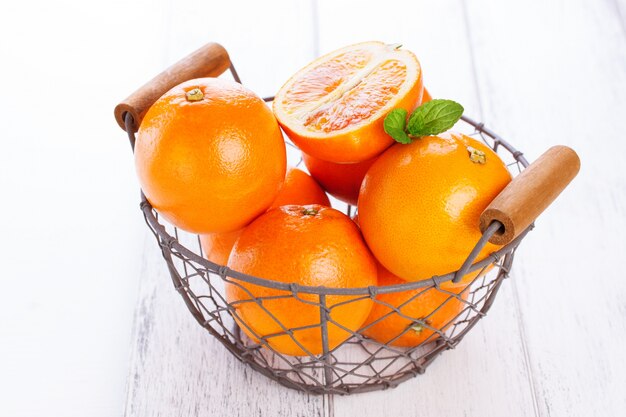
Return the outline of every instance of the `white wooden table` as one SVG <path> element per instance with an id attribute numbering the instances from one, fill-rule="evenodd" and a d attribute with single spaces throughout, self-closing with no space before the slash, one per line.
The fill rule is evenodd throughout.
<path id="1" fill-rule="evenodd" d="M 4 235 L 0 242 L 3 270 L 0 298 L 0 416 L 109 416 L 124 413 L 128 416 L 510 416 L 626 416 L 626 280 L 621 266 L 626 259 L 626 142 L 623 128 L 626 117 L 626 0 L 513 1 L 481 0 L 334 1 L 310 0 L 208 2 L 199 0 L 115 1 L 91 5 L 69 0 L 56 3 L 39 2 L 36 14 L 28 4 L 5 6 L 0 18 L 2 69 L 1 120 L 0 187 L 10 197 L 0 207 Z M 504 285 L 488 317 L 480 322 L 455 350 L 444 353 L 423 375 L 388 391 L 346 397 L 310 396 L 286 389 L 241 364 L 195 322 L 172 287 L 165 265 L 141 218 L 130 150 L 111 115 L 115 103 L 158 71 L 208 40 L 225 45 L 245 84 L 262 96 L 273 95 L 288 76 L 317 55 L 354 42 L 373 39 L 401 43 L 419 56 L 432 95 L 461 101 L 468 115 L 481 120 L 525 152 L 530 161 L 554 143 L 566 144 L 577 150 L 583 163 L 579 177 L 543 216 L 518 250 L 511 278 Z"/>

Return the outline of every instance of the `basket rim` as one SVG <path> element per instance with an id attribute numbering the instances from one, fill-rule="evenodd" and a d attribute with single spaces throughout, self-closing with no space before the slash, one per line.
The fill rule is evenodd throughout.
<path id="1" fill-rule="evenodd" d="M 218 274 L 225 280 L 229 277 L 241 281 L 259 286 L 297 293 L 320 295 L 372 295 L 406 291 L 432 286 L 438 287 L 442 283 L 453 279 L 458 271 L 452 271 L 448 273 L 420 280 L 386 286 L 377 286 L 341 288 L 322 286 L 307 286 L 294 283 L 288 283 L 246 274 L 212 262 L 184 246 L 174 237 L 170 235 L 154 214 L 153 208 L 142 191 L 140 207 L 149 226 L 157 236 L 159 243 L 185 256 L 208 270 Z M 525 169 L 529 165 L 523 154 L 494 132 L 484 126 L 483 122 L 477 122 L 466 116 L 462 116 L 461 120 L 475 128 L 477 132 L 484 134 L 492 138 L 497 146 L 501 146 L 508 150 Z M 484 259 L 471 265 L 467 273 L 479 270 L 499 260 L 505 255 L 514 251 L 521 241 L 534 226 L 532 223 L 528 228 L 523 231 L 513 240 L 488 256 Z M 131 143 L 134 143 L 134 134 L 130 128 L 128 133 L 131 138 Z"/>

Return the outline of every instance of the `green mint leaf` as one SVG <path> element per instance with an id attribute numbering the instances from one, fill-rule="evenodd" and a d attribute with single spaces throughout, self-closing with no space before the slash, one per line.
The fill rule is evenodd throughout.
<path id="1" fill-rule="evenodd" d="M 404 109 L 400 108 L 396 108 L 389 112 L 385 118 L 384 122 L 384 126 L 385 132 L 389 133 L 386 129 L 399 129 L 404 130 L 406 125 L 406 119 L 408 112 Z"/>
<path id="2" fill-rule="evenodd" d="M 459 120 L 463 113 L 464 109 L 460 104 L 450 100 L 436 99 L 422 105 L 415 109 L 409 118 L 407 127 L 408 133 L 412 136 L 422 136 L 435 135 L 444 132 L 453 127 L 455 123 Z"/>
<path id="3" fill-rule="evenodd" d="M 384 120 L 383 128 L 385 132 L 398 142 L 405 144 L 411 143 L 411 140 L 405 131 L 406 123 L 406 118 L 408 113 L 405 109 L 397 108 L 388 113 Z"/>
<path id="4" fill-rule="evenodd" d="M 385 131 L 396 141 L 402 144 L 408 144 L 412 142 L 411 138 L 410 138 L 404 130 L 400 129 L 393 128 Z"/>

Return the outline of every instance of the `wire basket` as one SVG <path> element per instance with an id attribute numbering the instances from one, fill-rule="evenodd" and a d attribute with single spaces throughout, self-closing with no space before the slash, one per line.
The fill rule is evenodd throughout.
<path id="1" fill-rule="evenodd" d="M 458 271 L 420 281 L 382 287 L 348 288 L 309 287 L 264 279 L 240 273 L 204 258 L 199 236 L 178 229 L 160 218 L 142 193 L 140 206 L 147 224 L 154 235 L 167 265 L 174 285 L 193 317 L 237 358 L 259 372 L 287 387 L 315 394 L 349 394 L 389 388 L 422 373 L 444 351 L 455 347 L 489 310 L 503 281 L 510 273 L 515 250 L 531 228 L 535 215 L 503 246 L 484 260 L 474 263 L 476 257 L 487 241 L 504 234 L 511 219 L 495 220 L 484 227 L 483 235 Z M 161 74 L 116 108 L 117 121 L 127 132 L 133 149 L 137 127 L 145 110 L 163 93 L 180 82 L 202 76 L 218 76 L 228 67 L 237 83 L 239 78 L 225 51 L 218 44 L 208 44 Z M 529 165 L 523 154 L 482 124 L 465 117 L 456 127 L 490 146 L 505 162 L 514 176 L 519 174 Z M 265 305 L 278 298 L 292 298 L 306 308 L 316 308 L 319 312 L 319 321 L 299 328 L 289 328 L 283 325 Z M 333 310 L 367 299 L 387 309 L 385 315 L 356 331 L 349 330 L 333 318 Z M 237 315 L 242 303 L 253 303 L 280 327 L 281 331 L 268 335 L 258 335 Z M 393 315 L 398 315 L 408 324 L 397 336 L 384 343 L 365 337 L 366 329 Z M 417 317 L 407 315 L 407 306 L 418 298 L 433 291 L 441 302 L 430 311 Z M 310 329 L 320 332 L 323 350 L 320 355 L 308 351 L 293 334 Z M 304 351 L 304 356 L 288 356 L 274 349 L 271 338 L 290 339 Z M 400 347 L 395 342 L 407 332 L 417 329 L 428 331 L 428 337 L 416 346 Z M 337 326 L 350 334 L 346 341 L 330 349 L 328 341 L 329 326 Z M 230 304 L 225 298 L 225 287 L 236 286 L 249 294 L 249 298 Z M 256 297 L 247 289 L 251 285 L 270 288 L 280 295 Z M 452 303 L 457 305 L 454 316 L 443 321 L 436 320 L 437 314 Z M 390 304 L 384 300 L 384 294 L 402 293 L 407 295 L 401 304 Z M 452 288 L 445 284 L 468 276 L 474 276 L 471 282 Z M 551 188 L 557 190 L 555 198 L 576 172 L 562 184 Z M 291 154 L 296 155 L 297 147 L 287 140 Z M 547 173 L 543 173 L 543 181 L 537 183 L 546 190 Z M 345 206 L 346 213 L 351 215 L 352 207 Z M 562 175 L 564 165 L 557 164 Z M 336 302 L 327 302 L 331 296 Z M 535 211 L 537 216 L 544 207 Z"/>

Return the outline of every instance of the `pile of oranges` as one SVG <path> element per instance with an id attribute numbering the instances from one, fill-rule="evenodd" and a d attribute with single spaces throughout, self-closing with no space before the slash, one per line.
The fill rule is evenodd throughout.
<path id="1" fill-rule="evenodd" d="M 392 285 L 445 274 L 457 270 L 480 237 L 478 215 L 512 179 L 505 165 L 489 147 L 465 135 L 448 132 L 441 120 L 451 116 L 441 100 L 432 100 L 424 86 L 420 64 L 412 52 L 379 42 L 365 42 L 340 49 L 317 59 L 296 73 L 277 93 L 271 110 L 257 95 L 235 82 L 210 78 L 190 80 L 171 89 L 150 108 L 140 126 L 135 147 L 136 170 L 145 195 L 153 207 L 174 226 L 199 235 L 205 257 L 212 262 L 249 275 L 297 285 L 351 288 Z M 468 284 L 475 272 L 456 284 L 447 282 L 436 288 L 380 294 L 373 298 L 337 295 L 326 295 L 329 319 L 326 344 L 331 349 L 343 343 L 356 331 L 380 343 L 411 347 L 436 338 L 464 310 Z M 226 285 L 226 298 L 234 309 L 234 318 L 249 337 L 287 355 L 321 354 L 323 348 L 318 295 L 293 294 L 263 286 L 231 280 Z M 283 131 L 300 150 L 307 172 L 287 165 Z M 351 218 L 332 208 L 327 193 L 342 201 L 358 207 L 358 216 Z M 481 260 L 498 247 L 488 244 L 476 260 Z"/>

